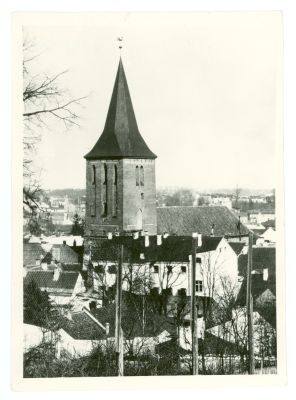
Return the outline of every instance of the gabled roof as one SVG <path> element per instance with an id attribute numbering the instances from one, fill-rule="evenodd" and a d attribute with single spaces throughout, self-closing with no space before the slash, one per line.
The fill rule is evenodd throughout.
<path id="1" fill-rule="evenodd" d="M 45 254 L 45 253 L 40 243 L 24 243 L 23 246 L 23 265 L 27 266 L 28 265 L 36 265 L 36 260 L 41 260 Z"/>
<path id="2" fill-rule="evenodd" d="M 168 233 L 179 235 L 191 235 L 193 231 L 205 235 L 210 235 L 214 223 L 214 235 L 218 236 L 231 235 L 235 235 L 239 234 L 237 225 L 239 222 L 239 218 L 226 207 L 220 206 L 172 206 L 170 207 L 161 207 L 157 208 L 157 228 L 159 233 L 170 232 Z M 248 233 L 248 229 L 240 222 L 240 233 L 244 234 Z"/>
<path id="3" fill-rule="evenodd" d="M 39 288 L 44 290 L 47 289 L 50 291 L 56 289 L 73 290 L 76 284 L 77 280 L 79 276 L 79 272 L 60 272 L 59 279 L 55 281 L 53 279 L 54 275 L 54 271 L 35 270 L 33 271 L 29 271 L 24 279 L 24 283 L 26 284 L 33 280 Z"/>
<path id="4" fill-rule="evenodd" d="M 53 260 L 55 257 L 55 250 L 57 249 L 59 250 L 59 254 L 56 261 L 58 261 L 62 263 L 63 264 L 74 264 L 78 263 L 78 260 L 79 256 L 71 247 L 66 244 L 54 244 L 52 247 L 51 252 Z"/>
<path id="5" fill-rule="evenodd" d="M 124 261 L 133 263 L 150 262 L 188 262 L 192 249 L 192 236 L 169 236 L 166 238 L 162 238 L 162 245 L 157 245 L 157 236 L 149 236 L 149 246 L 145 248 L 145 238 L 141 237 L 134 239 L 131 237 L 115 237 L 111 240 L 105 239 L 100 239 L 96 240 L 96 246 L 93 250 L 92 259 L 94 261 L 118 261 L 118 245 L 123 242 L 124 246 Z M 215 250 L 222 239 L 222 237 L 204 237 L 202 239 L 202 246 L 197 249 L 197 253 L 201 253 Z M 144 259 L 140 258 L 140 254 L 144 254 Z"/>
<path id="6" fill-rule="evenodd" d="M 139 132 L 134 111 L 122 62 L 120 59 L 110 104 L 103 132 L 93 148 L 85 157 L 87 160 L 96 159 L 101 159 L 114 158 L 118 159 L 125 158 L 138 158 L 155 159 L 156 155 L 150 151 L 144 140 Z"/>

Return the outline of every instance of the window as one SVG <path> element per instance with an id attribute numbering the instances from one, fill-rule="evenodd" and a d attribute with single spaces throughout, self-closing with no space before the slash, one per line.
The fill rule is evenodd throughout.
<path id="1" fill-rule="evenodd" d="M 141 200 L 144 200 L 144 193 L 141 193 Z"/>
<path id="2" fill-rule="evenodd" d="M 114 185 L 117 185 L 117 167 L 118 166 L 114 165 Z"/>
<path id="3" fill-rule="evenodd" d="M 103 215 L 101 216 L 107 216 L 107 203 L 105 200 L 103 203 Z"/>
<path id="4" fill-rule="evenodd" d="M 167 267 L 167 273 L 170 274 L 172 273 L 172 267 L 173 266 L 169 265 Z"/>
<path id="5" fill-rule="evenodd" d="M 144 186 L 144 169 L 142 165 L 140 168 L 140 186 Z"/>
<path id="6" fill-rule="evenodd" d="M 118 204 L 117 191 L 117 167 L 118 166 L 114 165 L 114 177 L 113 194 L 113 217 L 116 217 L 117 215 Z"/>
<path id="7" fill-rule="evenodd" d="M 202 282 L 201 280 L 197 280 L 196 283 L 196 292 L 202 292 L 203 288 Z"/>
<path id="8" fill-rule="evenodd" d="M 187 293 L 185 288 L 182 288 L 178 290 L 178 295 L 181 296 L 186 296 Z"/>
<path id="9" fill-rule="evenodd" d="M 115 265 L 109 265 L 108 270 L 109 274 L 116 274 L 117 272 L 117 266 Z"/>
<path id="10" fill-rule="evenodd" d="M 186 266 L 181 266 L 181 271 L 182 273 L 186 273 L 187 270 Z"/>
<path id="11" fill-rule="evenodd" d="M 108 165 L 104 164 L 104 171 L 103 184 L 106 185 L 107 185 L 107 166 Z"/>
<path id="12" fill-rule="evenodd" d="M 140 184 L 139 169 L 139 168 L 137 165 L 135 170 L 136 176 L 136 186 L 139 186 Z"/>
<path id="13" fill-rule="evenodd" d="M 92 169 L 92 185 L 95 185 L 96 183 L 96 168 L 93 164 Z"/>
<path id="14" fill-rule="evenodd" d="M 158 273 L 159 271 L 159 266 L 158 265 L 154 265 L 153 269 L 154 267 L 154 273 Z"/>
<path id="15" fill-rule="evenodd" d="M 90 212 L 91 216 L 95 216 L 95 205 L 93 202 L 90 206 Z"/>

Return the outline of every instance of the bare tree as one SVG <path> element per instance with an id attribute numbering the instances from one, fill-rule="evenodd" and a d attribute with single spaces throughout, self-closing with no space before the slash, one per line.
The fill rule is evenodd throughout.
<path id="1" fill-rule="evenodd" d="M 41 134 L 44 129 L 50 130 L 57 122 L 63 124 L 64 128 L 68 129 L 74 126 L 79 126 L 78 121 L 79 120 L 78 107 L 81 107 L 81 101 L 87 97 L 72 98 L 68 90 L 63 88 L 61 83 L 63 76 L 69 71 L 63 71 L 57 74 L 49 75 L 44 72 L 35 74 L 33 65 L 40 55 L 36 49 L 36 44 L 30 39 L 25 36 L 23 44 L 23 120 L 24 124 L 23 145 L 23 174 L 24 178 L 23 197 L 23 202 L 25 209 L 33 211 L 39 207 L 39 197 L 42 193 L 39 181 L 38 173 L 35 169 L 33 158 L 37 143 L 41 141 Z"/>

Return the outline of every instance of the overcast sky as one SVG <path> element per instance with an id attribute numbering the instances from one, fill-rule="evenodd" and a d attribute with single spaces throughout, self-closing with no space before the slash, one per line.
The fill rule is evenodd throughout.
<path id="1" fill-rule="evenodd" d="M 139 129 L 148 146 L 158 157 L 156 161 L 156 182 L 158 187 L 165 186 L 193 187 L 197 189 L 243 187 L 256 188 L 271 188 L 275 186 L 275 142 L 279 99 L 281 56 L 281 32 L 279 13 L 245 13 L 197 14 L 185 15 L 178 14 L 141 16 L 132 14 L 114 15 L 73 16 L 67 19 L 52 17 L 46 21 L 37 20 L 24 30 L 36 41 L 38 49 L 42 51 L 34 67 L 36 71 L 53 74 L 66 69 L 70 70 L 60 83 L 69 89 L 74 97 L 90 94 L 81 110 L 81 126 L 66 132 L 62 125 L 54 126 L 51 132 L 43 132 L 38 152 L 39 163 L 42 167 L 42 182 L 45 189 L 85 187 L 85 161 L 83 157 L 94 145 L 103 129 L 120 56 L 116 41 L 117 36 L 125 36 L 122 57 Z"/>

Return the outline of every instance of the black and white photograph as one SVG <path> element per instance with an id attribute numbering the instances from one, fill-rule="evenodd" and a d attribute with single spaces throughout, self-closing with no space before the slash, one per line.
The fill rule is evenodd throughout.
<path id="1" fill-rule="evenodd" d="M 282 18 L 279 12 L 212 12 L 206 13 L 160 13 L 50 14 L 19 16 L 16 20 L 18 46 L 15 61 L 18 97 L 22 89 L 22 101 L 18 98 L 15 113 L 20 122 L 15 140 L 19 163 L 15 172 L 19 203 L 17 246 L 20 255 L 14 263 L 14 278 L 19 294 L 15 318 L 22 379 L 34 382 L 36 378 L 67 378 L 189 376 L 199 379 L 203 376 L 249 376 L 276 379 L 284 374 L 284 291 L 282 159 Z"/>

